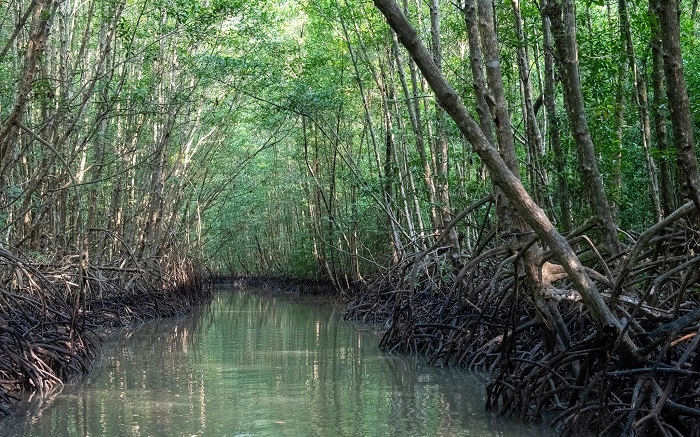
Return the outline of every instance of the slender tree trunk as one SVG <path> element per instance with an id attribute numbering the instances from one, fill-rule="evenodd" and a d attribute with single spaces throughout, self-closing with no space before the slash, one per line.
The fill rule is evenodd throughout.
<path id="1" fill-rule="evenodd" d="M 560 74 L 564 89 L 564 103 L 572 125 L 573 136 L 577 144 L 582 175 L 589 195 L 589 199 L 593 214 L 599 222 L 603 233 L 603 243 L 613 256 L 621 253 L 622 249 L 617 232 L 617 226 L 612 216 L 611 211 L 605 192 L 602 176 L 598 168 L 594 147 L 585 113 L 581 84 L 578 68 L 578 52 L 576 38 L 576 21 L 573 0 L 549 0 L 546 11 L 551 21 L 560 68 Z"/>
<path id="2" fill-rule="evenodd" d="M 421 87 L 421 80 L 413 60 L 409 59 L 408 64 L 411 80 L 411 86 L 412 96 L 409 105 L 412 105 L 416 123 L 414 128 L 416 139 L 416 145 L 423 170 L 423 180 L 426 186 L 430 212 L 431 224 L 434 230 L 442 227 L 441 219 L 438 208 L 437 191 L 432 164 L 432 157 L 428 156 L 428 150 L 425 140 L 425 133 L 421 107 L 422 95 L 424 94 Z M 405 11 L 408 11 L 408 0 L 404 0 L 403 5 Z"/>
<path id="3" fill-rule="evenodd" d="M 370 111 L 370 105 L 368 98 L 359 68 L 359 64 L 356 53 L 350 42 L 348 30 L 345 21 L 341 20 L 341 24 L 351 58 L 356 82 L 357 83 L 362 97 L 365 120 L 366 125 L 370 134 L 370 139 L 374 152 L 377 165 L 377 169 L 380 174 L 392 165 L 387 159 L 392 155 L 387 153 L 386 148 L 390 145 L 387 142 L 389 138 L 385 138 L 385 165 L 381 165 L 381 159 L 378 152 L 380 145 L 375 130 Z M 387 216 L 388 225 L 390 229 L 391 240 L 393 249 L 393 261 L 397 261 L 402 256 L 404 249 L 401 241 L 397 221 L 393 209 L 390 193 L 386 192 L 387 185 L 385 184 L 382 191 L 382 206 Z M 376 72 L 372 69 L 372 75 L 379 89 L 383 89 L 384 87 Z M 385 96 L 383 94 L 383 105 L 385 108 L 385 123 L 386 117 L 390 117 Z M 361 53 L 367 56 L 364 43 L 360 40 Z M 390 178 L 391 174 L 384 174 L 384 178 Z M 356 31 L 359 38 L 359 32 Z"/>
<path id="4" fill-rule="evenodd" d="M 671 175 L 671 166 L 669 162 L 669 151 L 666 116 L 667 112 L 667 106 L 665 97 L 665 89 L 663 67 L 663 52 L 658 19 L 651 9 L 653 1 L 649 4 L 650 14 L 651 33 L 652 73 L 653 100 L 652 104 L 654 120 L 656 144 L 659 158 L 659 171 L 660 201 L 663 213 L 666 217 L 674 211 L 676 202 Z"/>
<path id="5" fill-rule="evenodd" d="M 476 104 L 476 109 L 480 126 L 485 136 L 490 143 L 495 145 L 493 130 L 493 120 L 489 106 L 487 102 L 487 87 L 484 73 L 483 56 L 481 49 L 479 30 L 476 11 L 476 0 L 465 0 L 462 10 L 468 36 L 470 68 L 471 68 Z M 484 166 L 482 162 L 480 172 L 482 178 L 485 178 Z"/>
<path id="6" fill-rule="evenodd" d="M 668 103 L 673 131 L 673 138 L 677 153 L 677 161 L 681 179 L 681 187 L 684 198 L 692 200 L 700 214 L 700 177 L 694 144 L 692 120 L 686 86 L 683 71 L 683 64 L 680 45 L 680 29 L 678 4 L 676 0 L 650 0 L 653 9 L 659 18 L 660 32 L 663 48 L 664 71 L 666 78 Z"/>
<path id="7" fill-rule="evenodd" d="M 406 106 L 413 135 L 413 138 L 418 149 L 422 165 L 425 160 L 425 147 L 423 143 L 422 130 L 419 124 L 419 115 L 417 115 L 415 106 L 411 103 L 412 101 L 404 71 L 404 67 L 399 48 L 398 38 L 394 32 L 392 32 L 392 53 L 395 59 L 397 74 L 400 80 L 404 99 L 407 102 Z M 407 172 L 410 181 L 416 219 L 419 229 L 417 235 L 421 241 L 419 245 L 423 251 L 425 248 L 425 226 L 423 220 L 419 201 L 416 193 L 416 189 L 413 177 L 412 172 Z M 426 189 L 428 196 L 432 190 Z M 431 206 L 431 211 L 435 207 Z M 404 147 L 405 155 L 407 152 Z M 422 155 L 419 151 L 423 151 Z"/>
<path id="8" fill-rule="evenodd" d="M 513 174 L 519 177 L 519 168 L 515 150 L 511 121 L 504 89 L 500 64 L 499 46 L 495 30 L 495 21 L 493 13 L 493 4 L 491 0 L 478 0 L 478 18 L 481 44 L 486 70 L 486 76 L 488 88 L 488 94 L 493 100 L 491 108 L 492 114 L 495 121 L 497 144 L 505 162 Z"/>
<path id="9" fill-rule="evenodd" d="M 37 65 L 40 55 L 44 49 L 44 44 L 50 29 L 50 20 L 53 9 L 53 0 L 37 0 L 32 12 L 32 19 L 29 38 L 24 55 L 24 63 L 20 77 L 17 94 L 11 113 L 0 127 L 0 193 L 4 193 L 6 188 L 6 173 L 10 168 L 10 164 L 16 154 L 11 150 L 15 145 L 16 134 L 23 117 L 25 108 L 29 100 L 33 85 L 34 78 L 38 69 Z"/>
<path id="10" fill-rule="evenodd" d="M 609 201 L 612 218 L 617 222 L 619 218 L 619 203 L 622 193 L 622 170 L 623 148 L 626 128 L 625 117 L 625 100 L 628 81 L 627 77 L 628 63 L 628 59 L 622 52 L 619 56 L 619 63 L 617 71 L 614 112 L 614 125 L 616 132 L 616 136 L 612 153 L 613 159 L 613 163 L 610 178 L 610 199 Z M 624 47 L 624 43 L 620 47 Z"/>
<path id="11" fill-rule="evenodd" d="M 99 264 L 105 254 L 107 233 L 101 231 L 95 235 L 96 229 L 106 229 L 108 217 L 100 206 L 100 195 L 101 181 L 104 176 L 104 169 L 107 165 L 107 153 L 108 145 L 107 132 L 109 125 L 108 116 L 113 109 L 113 104 L 110 100 L 110 86 L 114 74 L 114 70 L 109 53 L 113 50 L 113 43 L 115 38 L 116 28 L 124 6 L 124 2 L 118 2 L 110 12 L 111 21 L 103 22 L 99 35 L 99 47 L 100 57 L 106 60 L 99 63 L 100 69 L 96 74 L 97 78 L 104 76 L 100 85 L 99 93 L 100 97 L 99 110 L 96 119 L 97 130 L 94 143 L 94 162 L 90 177 L 94 183 L 88 188 L 87 215 L 86 229 L 95 236 L 91 239 L 92 245 L 91 249 L 93 261 Z"/>
<path id="12" fill-rule="evenodd" d="M 649 184 L 650 196 L 657 223 L 663 219 L 663 213 L 661 206 L 656 164 L 652 156 L 651 147 L 651 123 L 649 113 L 648 97 L 646 81 L 644 76 L 637 67 L 637 61 L 630 28 L 631 28 L 627 4 L 627 0 L 619 0 L 620 30 L 628 59 L 627 63 L 631 69 L 632 76 L 635 86 L 635 102 L 637 109 L 641 132 L 641 136 Z"/>
<path id="13" fill-rule="evenodd" d="M 517 60 L 523 100 L 523 118 L 525 123 L 528 158 L 528 175 L 535 200 L 542 204 L 548 203 L 548 197 L 545 191 L 548 184 L 546 171 L 541 161 L 541 157 L 544 153 L 542 137 L 535 113 L 533 102 L 530 63 L 520 6 L 520 0 L 510 0 L 514 15 L 516 34 L 518 38 Z"/>
<path id="14" fill-rule="evenodd" d="M 560 213 L 560 227 L 566 234 L 572 230 L 573 222 L 571 215 L 571 199 L 566 174 L 566 156 L 561 144 L 561 134 L 556 105 L 556 91 L 554 61 L 554 46 L 550 20 L 545 12 L 548 0 L 541 0 L 540 5 L 542 11 L 541 15 L 543 31 L 545 73 L 544 93 L 543 98 L 548 122 L 549 142 L 553 153 L 557 184 L 557 189 Z"/>
<path id="15" fill-rule="evenodd" d="M 391 45 L 387 51 L 387 67 L 381 69 L 386 87 L 387 97 L 386 101 L 387 109 L 387 119 L 386 124 L 387 132 L 390 132 L 393 144 L 394 165 L 392 171 L 392 177 L 396 185 L 395 203 L 403 209 L 406 233 L 410 236 L 409 244 L 413 246 L 413 252 L 419 252 L 423 233 L 423 229 L 416 230 L 414 219 L 414 214 L 420 214 L 420 209 L 413 211 L 415 194 L 409 168 L 404 136 L 405 128 L 400 105 L 395 87 L 396 65 L 401 65 L 401 62 L 393 63 L 396 59 L 396 42 L 393 37 Z M 397 74 L 402 76 L 402 71 Z"/>
<path id="16" fill-rule="evenodd" d="M 445 225 L 452 221 L 452 217 L 449 184 L 449 172 L 448 147 L 445 123 L 445 111 L 436 103 L 435 107 L 436 115 L 436 144 L 435 148 L 436 154 L 436 173 L 437 181 L 436 186 L 440 203 L 441 225 L 441 229 L 437 229 L 436 233 L 438 237 Z M 442 69 L 442 56 L 439 3 L 439 0 L 430 0 L 429 8 L 430 12 L 431 30 L 432 50 L 435 63 L 441 71 Z M 457 231 L 453 226 L 448 232 L 447 241 L 451 251 L 451 257 L 455 257 L 459 251 L 459 243 Z"/>
<path id="17" fill-rule="evenodd" d="M 32 0 L 31 2 L 15 24 L 14 30 L 11 36 L 6 40 L 4 45 L 0 51 L 0 61 L 4 60 L 5 56 L 12 46 L 20 33 L 23 29 L 30 16 L 33 16 L 34 12 L 34 8 L 39 4 L 41 0 Z"/>

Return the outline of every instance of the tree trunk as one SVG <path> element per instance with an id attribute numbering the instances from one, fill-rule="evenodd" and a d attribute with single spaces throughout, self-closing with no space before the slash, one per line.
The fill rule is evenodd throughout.
<path id="1" fill-rule="evenodd" d="M 683 71 L 683 64 L 680 45 L 680 29 L 678 4 L 676 0 L 650 0 L 653 9 L 659 18 L 660 32 L 663 48 L 664 71 L 666 78 L 668 103 L 673 131 L 673 138 L 677 153 L 677 161 L 681 179 L 681 187 L 684 198 L 692 201 L 700 213 L 700 175 L 698 171 L 697 157 L 695 153 L 692 120 L 686 86 Z"/>
<path id="2" fill-rule="evenodd" d="M 545 191 L 548 184 L 546 171 L 540 159 L 544 152 L 542 137 L 535 113 L 533 102 L 530 64 L 520 6 L 520 0 L 510 0 L 514 15 L 516 35 L 518 39 L 517 58 L 521 89 L 523 108 L 523 117 L 525 125 L 526 141 L 528 156 L 528 176 L 530 180 L 531 190 L 536 201 L 541 204 L 548 203 L 548 197 Z"/>
<path id="3" fill-rule="evenodd" d="M 476 109 L 481 129 L 485 137 L 490 143 L 495 145 L 492 124 L 492 118 L 486 95 L 487 91 L 486 81 L 484 73 L 483 57 L 479 38 L 479 30 L 477 22 L 476 7 L 476 0 L 465 0 L 462 11 L 465 22 L 468 37 L 470 65 L 471 69 L 476 103 Z"/>
<path id="4" fill-rule="evenodd" d="M 392 31 L 392 52 L 395 59 L 397 72 L 402 86 L 403 97 L 407 103 L 406 108 L 411 126 L 415 143 L 423 166 L 425 176 L 425 147 L 423 143 L 422 130 L 419 123 L 420 116 L 416 112 L 415 106 L 411 103 L 412 99 L 406 79 L 397 36 Z M 408 172 L 411 185 L 411 190 L 417 222 L 419 227 L 418 236 L 420 240 L 419 247 L 425 248 L 425 226 L 422 217 L 420 205 L 415 187 L 412 173 Z M 434 191 L 427 187 L 425 188 L 430 200 L 430 194 Z M 431 206 L 431 212 L 435 207 Z M 405 149 L 403 153 L 408 153 Z"/>
<path id="5" fill-rule="evenodd" d="M 494 119 L 496 130 L 496 144 L 501 156 L 511 172 L 515 177 L 519 179 L 519 168 L 515 150 L 510 114 L 505 96 L 500 65 L 499 46 L 495 31 L 495 22 L 493 14 L 493 5 L 491 0 L 478 0 L 478 19 L 482 52 L 485 58 L 483 63 L 486 67 L 486 76 L 488 88 L 487 96 L 491 98 L 491 112 Z M 512 208 L 508 203 L 508 199 L 503 197 L 500 187 L 496 187 L 494 192 L 501 228 L 511 237 L 526 231 L 520 218 L 512 212 Z M 516 238 L 509 238 L 513 250 L 517 250 Z"/>
<path id="6" fill-rule="evenodd" d="M 19 125 L 22 121 L 25 108 L 29 100 L 37 70 L 37 64 L 41 53 L 44 49 L 44 44 L 50 30 L 50 20 L 53 10 L 53 0 L 37 0 L 32 12 L 32 20 L 29 39 L 24 54 L 24 63 L 13 108 L 10 114 L 0 128 L 0 193 L 4 193 L 6 186 L 6 177 L 5 173 L 10 167 L 10 163 L 16 154 L 9 151 L 16 144 L 14 139 Z"/>
<path id="7" fill-rule="evenodd" d="M 507 166 L 515 176 L 519 178 L 519 168 L 514 145 L 510 115 L 504 89 L 500 64 L 499 47 L 495 30 L 495 22 L 493 14 L 493 4 L 491 0 L 478 0 L 478 18 L 481 42 L 484 59 L 488 89 L 488 95 L 492 100 L 491 112 L 496 124 L 496 137 L 499 150 Z"/>
<path id="8" fill-rule="evenodd" d="M 650 2 L 649 8 L 650 12 L 651 37 L 652 67 L 653 100 L 652 104 L 654 120 L 656 143 L 659 159 L 659 170 L 660 200 L 664 216 L 669 216 L 675 209 L 676 201 L 672 183 L 671 168 L 669 161 L 669 152 L 666 115 L 667 111 L 666 101 L 663 97 L 665 93 L 663 66 L 663 52 L 658 19 L 651 9 L 654 2 Z"/>
<path id="9" fill-rule="evenodd" d="M 541 209 L 536 205 L 519 180 L 493 146 L 489 143 L 455 91 L 446 81 L 433 61 L 432 57 L 421 41 L 416 32 L 393 0 L 373 0 L 375 4 L 385 17 L 415 61 L 435 93 L 436 97 L 474 148 L 489 170 L 493 180 L 502 190 L 517 212 L 534 230 L 544 243 L 548 245 L 564 268 L 587 308 L 593 320 L 600 329 L 613 327 L 619 334 L 623 328 L 607 307 L 593 282 L 586 273 L 582 264 L 564 237 L 557 231 Z M 637 348 L 625 333 L 621 343 L 623 353 L 634 360 L 638 359 Z"/>
<path id="10" fill-rule="evenodd" d="M 582 175 L 589 195 L 589 200 L 593 214 L 599 222 L 603 233 L 603 243 L 613 256 L 620 254 L 622 249 L 617 232 L 617 226 L 612 216 L 611 211 L 605 192 L 602 176 L 598 168 L 596 155 L 585 113 L 584 104 L 578 66 L 578 52 L 576 38 L 576 18 L 572 0 L 554 0 L 548 2 L 546 12 L 550 19 L 556 45 L 556 51 L 560 65 L 560 73 L 564 90 L 564 102 L 572 127 L 573 135 L 577 145 Z"/>
<path id="11" fill-rule="evenodd" d="M 631 70 L 636 92 L 635 99 L 641 131 L 642 144 L 649 182 L 650 196 L 654 210 L 656 222 L 663 220 L 663 213 L 661 207 L 656 165 L 653 159 L 651 151 L 651 124 L 649 114 L 648 100 L 646 80 L 644 76 L 637 67 L 637 62 L 630 27 L 629 11 L 627 5 L 627 0 L 619 0 L 620 30 L 623 44 L 626 48 L 627 62 Z"/>
<path id="12" fill-rule="evenodd" d="M 543 28 L 543 36 L 545 73 L 545 79 L 543 100 L 547 114 L 549 140 L 554 156 L 554 163 L 556 175 L 560 215 L 560 227 L 566 234 L 572 230 L 573 220 L 571 216 L 571 199 L 566 174 L 566 157 L 561 142 L 561 134 L 556 105 L 556 91 L 554 61 L 554 49 L 550 18 L 544 12 L 547 6 L 547 0 L 541 0 L 540 4 L 542 10 L 541 17 Z"/>
<path id="13" fill-rule="evenodd" d="M 363 103 L 363 107 L 366 125 L 370 134 L 370 138 L 379 174 L 391 167 L 391 163 L 387 159 L 392 155 L 387 153 L 386 148 L 391 145 L 385 141 L 385 165 L 381 165 L 381 159 L 379 155 L 379 141 L 372 121 L 370 103 L 365 88 L 359 68 L 358 60 L 355 51 L 351 45 L 346 23 L 341 19 L 341 24 L 351 58 L 356 82 L 359 88 Z M 403 254 L 403 245 L 399 236 L 399 231 L 397 221 L 393 209 L 391 201 L 391 195 L 387 191 L 387 184 L 383 185 L 381 204 L 387 216 L 387 220 L 392 240 L 391 240 L 393 251 L 392 257 L 394 262 L 398 260 Z M 374 69 L 372 75 L 379 88 L 383 90 L 383 86 Z M 389 116 L 385 96 L 383 95 L 385 111 L 385 122 Z M 366 48 L 361 41 L 360 46 L 362 51 L 366 56 Z M 390 178 L 391 174 L 383 174 L 386 179 Z"/>
<path id="14" fill-rule="evenodd" d="M 448 147 L 445 123 L 445 111 L 436 103 L 435 107 L 436 115 L 436 139 L 435 150 L 437 177 L 436 185 L 438 197 L 440 204 L 441 228 L 436 230 L 436 239 L 442 233 L 445 225 L 452 221 L 451 205 L 449 187 L 449 174 Z M 438 0 L 431 0 L 429 6 L 430 12 L 431 30 L 432 50 L 435 63 L 440 71 L 442 71 L 442 51 L 440 33 L 440 21 L 439 4 Z M 450 248 L 452 260 L 459 253 L 459 243 L 457 231 L 453 226 L 448 232 L 447 241 Z"/>
<path id="15" fill-rule="evenodd" d="M 616 132 L 616 136 L 613 149 L 611 155 L 613 157 L 612 168 L 610 172 L 610 198 L 609 202 L 612 216 L 616 223 L 619 219 L 619 204 L 622 193 L 622 171 L 623 147 L 625 136 L 626 127 L 625 118 L 625 109 L 626 93 L 628 82 L 627 74 L 628 66 L 628 58 L 620 52 L 615 89 L 614 120 L 613 126 Z M 621 46 L 624 47 L 624 40 Z"/>

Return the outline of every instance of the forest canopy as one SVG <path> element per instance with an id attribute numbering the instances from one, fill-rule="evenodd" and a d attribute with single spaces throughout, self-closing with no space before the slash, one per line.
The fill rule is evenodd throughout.
<path id="1" fill-rule="evenodd" d="M 455 214 L 492 190 L 488 173 L 467 139 L 437 105 L 432 90 L 373 5 L 332 0 L 325 2 L 214 1 L 142 2 L 6 2 L 3 10 L 2 153 L 1 179 L 3 242 L 26 252 L 56 254 L 86 243 L 92 259 L 111 259 L 126 247 L 156 254 L 173 240 L 218 273 L 330 277 L 339 284 L 377 273 L 397 259 L 425 246 Z M 682 202 L 678 173 L 656 17 L 646 2 L 576 2 L 574 14 L 581 102 L 603 191 L 615 226 L 638 233 L 669 214 Z M 542 28 L 543 2 L 494 2 L 493 16 L 503 95 L 514 136 L 514 157 L 524 186 L 562 233 L 576 228 L 597 214 L 590 200 L 592 189 L 574 132 L 565 107 L 561 66 L 551 32 Z M 476 119 L 493 118 L 485 77 L 473 75 L 474 34 L 470 40 L 466 2 L 406 3 L 401 5 L 432 52 L 438 50 L 440 69 Z M 678 27 L 692 126 L 697 130 L 699 77 L 696 3 L 682 2 Z M 475 246 L 477 211 L 452 232 L 466 249 Z M 439 16 L 439 30 L 431 25 L 431 16 Z"/>

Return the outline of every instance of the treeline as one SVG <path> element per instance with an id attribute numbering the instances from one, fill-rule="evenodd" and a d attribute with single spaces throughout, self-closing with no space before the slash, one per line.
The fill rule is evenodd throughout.
<path id="1" fill-rule="evenodd" d="M 218 97 L 207 89 L 212 79 L 202 73 L 206 63 L 200 59 L 210 54 L 223 18 L 234 13 L 227 4 L 191 10 L 170 2 L 91 1 L 87 3 L 50 1 L 14 1 L 4 4 L 2 19 L 2 105 L 0 187 L 2 246 L 49 263 L 68 255 L 78 255 L 95 264 L 113 263 L 121 268 L 146 268 L 149 261 L 158 264 L 164 256 L 182 257 L 197 247 L 199 235 L 191 232 L 223 182 L 221 172 L 202 164 L 223 148 L 229 127 L 220 122 L 230 113 L 230 101 L 221 101 L 221 109 L 214 111 L 206 105 Z"/>

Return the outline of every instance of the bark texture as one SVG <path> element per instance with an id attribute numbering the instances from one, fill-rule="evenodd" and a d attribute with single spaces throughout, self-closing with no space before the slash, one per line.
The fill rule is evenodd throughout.
<path id="1" fill-rule="evenodd" d="M 680 31 L 678 3 L 672 0 L 651 0 L 650 2 L 659 19 L 660 34 L 663 47 L 663 59 L 667 88 L 668 105 L 673 129 L 673 138 L 677 153 L 677 161 L 682 181 L 681 189 L 685 198 L 693 201 L 700 212 L 700 175 L 698 169 L 697 157 L 695 153 L 692 120 L 686 85 L 683 73 L 683 63 L 680 44 Z"/>
<path id="2" fill-rule="evenodd" d="M 554 0 L 548 2 L 545 12 L 550 20 L 552 27 L 560 69 L 560 75 L 563 86 L 565 107 L 571 123 L 572 132 L 577 146 L 582 176 L 588 192 L 591 209 L 593 214 L 599 222 L 603 231 L 603 239 L 612 254 L 617 255 L 623 251 L 617 233 L 617 229 L 605 191 L 602 176 L 597 165 L 596 154 L 585 113 L 579 70 L 578 53 L 576 38 L 576 22 L 573 0 Z"/>

